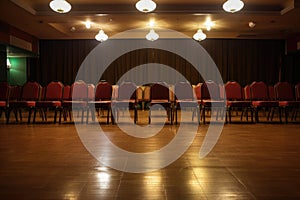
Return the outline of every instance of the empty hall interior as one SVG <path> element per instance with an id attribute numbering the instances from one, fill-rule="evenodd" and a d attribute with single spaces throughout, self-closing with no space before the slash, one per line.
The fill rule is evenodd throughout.
<path id="1" fill-rule="evenodd" d="M 57 200 L 61 199 L 76 200 L 134 200 L 190 200 L 194 199 L 213 200 L 265 200 L 300 199 L 300 23 L 300 0 L 292 0 L 115 0 L 0 0 L 0 199 L 25 200 Z"/>

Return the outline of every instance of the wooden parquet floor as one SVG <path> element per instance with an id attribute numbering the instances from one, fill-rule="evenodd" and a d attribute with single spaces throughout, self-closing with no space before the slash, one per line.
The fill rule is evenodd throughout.
<path id="1" fill-rule="evenodd" d="M 238 199 L 284 200 L 300 199 L 300 125 L 296 123 L 283 124 L 275 123 L 261 123 L 257 124 L 245 123 L 226 124 L 216 145 L 210 153 L 204 159 L 199 159 L 199 151 L 209 126 L 201 124 L 191 145 L 181 157 L 166 167 L 145 173 L 130 173 L 116 170 L 102 164 L 89 153 L 81 141 L 74 124 L 65 123 L 61 124 L 41 123 L 40 118 L 37 124 L 13 123 L 6 125 L 3 115 L 0 122 L 0 199 L 27 200 L 37 199 L 48 200 L 68 199 L 72 200 L 79 199 L 86 200 L 101 199 L 165 199 L 169 200 L 176 199 L 207 199 L 211 200 L 222 199 Z M 141 153 L 156 151 L 170 143 L 177 133 L 179 125 L 166 125 L 154 136 L 147 138 L 135 138 L 126 134 L 116 125 L 107 125 L 103 123 L 101 127 L 105 134 L 114 144 L 127 151 Z M 118 159 L 109 148 L 103 155 L 111 160 Z M 146 131 L 147 127 L 147 117 L 142 115 L 139 121 Z M 79 125 L 87 129 L 99 125 L 91 123 Z M 160 158 L 145 162 L 146 166 L 158 162 Z M 151 126 L 159 126 L 159 118 Z M 187 129 L 186 134 L 194 134 Z"/>

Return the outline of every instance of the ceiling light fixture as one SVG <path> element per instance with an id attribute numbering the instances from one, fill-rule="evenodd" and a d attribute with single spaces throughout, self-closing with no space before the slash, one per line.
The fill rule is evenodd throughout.
<path id="1" fill-rule="evenodd" d="M 108 35 L 106 34 L 105 33 L 102 29 L 101 29 L 97 35 L 95 37 L 96 40 L 102 42 L 106 41 L 108 39 Z"/>
<path id="2" fill-rule="evenodd" d="M 154 41 L 158 39 L 159 37 L 159 35 L 153 30 L 155 29 L 151 29 L 149 33 L 146 35 L 146 39 L 150 41 Z"/>
<path id="3" fill-rule="evenodd" d="M 85 24 L 86 28 L 89 29 L 91 28 L 91 22 L 90 21 L 86 21 Z"/>
<path id="4" fill-rule="evenodd" d="M 202 41 L 202 40 L 206 39 L 206 34 L 203 33 L 201 29 L 198 29 L 197 34 L 196 32 L 193 36 L 194 39 L 198 41 Z"/>
<path id="5" fill-rule="evenodd" d="M 154 19 L 151 19 L 149 22 L 149 26 L 150 28 L 154 28 L 155 27 L 155 23 Z"/>
<path id="6" fill-rule="evenodd" d="M 214 22 L 212 22 L 210 18 L 207 18 L 206 22 L 204 24 L 208 32 L 209 31 L 210 31 L 213 26 L 214 26 Z"/>
<path id="7" fill-rule="evenodd" d="M 137 10 L 140 10 L 138 11 L 146 13 L 154 11 L 156 7 L 156 3 L 151 0 L 141 0 L 137 2 L 135 6 L 136 6 Z"/>
<path id="8" fill-rule="evenodd" d="M 71 9 L 71 4 L 69 3 L 65 0 L 52 0 L 49 5 L 52 10 L 59 13 L 66 13 L 70 11 Z"/>
<path id="9" fill-rule="evenodd" d="M 230 12 L 233 13 L 241 10 L 244 6 L 244 5 L 243 1 L 239 0 L 228 0 L 223 4 L 223 8 L 226 12 Z"/>
<path id="10" fill-rule="evenodd" d="M 253 28 L 257 25 L 253 22 L 251 20 L 248 24 L 248 26 L 251 28 Z"/>

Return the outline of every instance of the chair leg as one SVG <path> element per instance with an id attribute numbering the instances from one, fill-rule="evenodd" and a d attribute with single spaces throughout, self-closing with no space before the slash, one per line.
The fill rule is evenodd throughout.
<path id="1" fill-rule="evenodd" d="M 229 118 L 229 122 L 231 125 L 231 108 L 230 106 L 228 112 Z"/>
<path id="2" fill-rule="evenodd" d="M 175 122 L 176 126 L 178 123 L 177 119 L 178 121 L 178 115 L 177 117 L 178 112 L 177 114 L 178 110 L 178 107 L 176 105 L 175 110 Z"/>
<path id="3" fill-rule="evenodd" d="M 283 108 L 280 110 L 284 112 L 285 120 L 286 125 L 288 122 L 288 110 L 287 109 L 289 108 L 285 107 L 281 107 Z"/>
<path id="4" fill-rule="evenodd" d="M 37 108 L 34 108 L 34 113 L 33 120 L 33 124 L 37 123 L 36 122 L 36 116 Z"/>
<path id="5" fill-rule="evenodd" d="M 32 111 L 34 108 L 29 108 L 28 121 L 28 125 L 30 123 Z"/>
<path id="6" fill-rule="evenodd" d="M 84 119 L 84 108 L 82 108 L 82 114 L 81 119 L 81 123 L 83 123 Z M 79 115 L 79 112 L 78 113 Z"/>
<path id="7" fill-rule="evenodd" d="M 254 123 L 253 118 L 253 110 L 254 109 L 250 108 L 251 122 L 252 123 Z M 247 110 L 247 112 L 248 112 L 248 111 Z"/>
<path id="8" fill-rule="evenodd" d="M 173 125 L 173 115 L 172 108 L 169 108 L 170 116 L 170 124 Z"/>
<path id="9" fill-rule="evenodd" d="M 203 124 L 206 124 L 205 119 L 205 107 L 203 107 L 202 115 L 203 119 Z"/>
<path id="10" fill-rule="evenodd" d="M 22 110 L 20 108 L 19 111 L 20 121 L 22 121 Z"/>
<path id="11" fill-rule="evenodd" d="M 138 123 L 137 122 L 137 114 L 138 116 L 137 110 L 137 106 L 135 106 L 134 111 L 134 124 Z"/>
<path id="12" fill-rule="evenodd" d="M 11 110 L 9 107 L 7 111 L 6 124 L 10 123 L 9 122 L 9 121 Z"/>
<path id="13" fill-rule="evenodd" d="M 108 107 L 107 110 L 107 124 L 109 124 L 109 119 L 110 111 L 110 107 Z"/>
<path id="14" fill-rule="evenodd" d="M 151 124 L 151 109 L 149 109 L 148 119 L 148 123 Z"/>
<path id="15" fill-rule="evenodd" d="M 14 109 L 14 113 L 16 121 L 17 123 L 18 121 L 18 110 L 16 109 Z M 19 112 L 20 116 L 20 120 L 22 120 L 22 118 L 21 111 Z"/>
<path id="16" fill-rule="evenodd" d="M 255 117 L 256 123 L 259 123 L 258 110 L 257 106 L 255 109 Z"/>
<path id="17" fill-rule="evenodd" d="M 86 120 L 86 124 L 88 124 L 89 118 L 89 114 L 90 108 L 87 108 L 87 113 Z"/>
<path id="18" fill-rule="evenodd" d="M 54 111 L 54 124 L 56 124 L 57 119 L 57 115 L 58 107 L 56 107 Z"/>

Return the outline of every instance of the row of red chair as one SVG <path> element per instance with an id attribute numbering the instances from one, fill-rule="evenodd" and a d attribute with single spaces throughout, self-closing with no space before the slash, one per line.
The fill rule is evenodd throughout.
<path id="1" fill-rule="evenodd" d="M 246 112 L 251 111 L 251 120 L 253 123 L 253 111 L 255 114 L 255 118 L 256 122 L 259 122 L 259 110 L 268 110 L 270 111 L 267 118 L 268 120 L 273 118 L 274 111 L 277 110 L 278 112 L 280 123 L 281 121 L 281 111 L 284 110 L 286 124 L 288 120 L 289 113 L 292 113 L 292 119 L 296 119 L 297 111 L 300 107 L 300 83 L 295 86 L 295 94 L 291 85 L 287 82 L 279 82 L 273 86 L 268 86 L 263 82 L 255 82 L 242 88 L 239 83 L 232 81 L 220 86 L 213 82 L 201 83 L 194 87 L 195 92 L 198 101 L 201 106 L 203 122 L 205 123 L 205 110 L 209 109 L 213 106 L 217 108 L 222 108 L 226 107 L 229 118 L 229 122 L 231 122 L 231 113 L 232 109 L 237 108 L 241 108 Z M 209 94 L 208 89 L 210 92 Z"/>
<path id="2" fill-rule="evenodd" d="M 255 82 L 243 88 L 235 81 L 228 82 L 221 86 L 211 81 L 200 83 L 192 88 L 188 82 L 180 82 L 175 84 L 174 91 L 176 98 L 171 98 L 172 93 L 169 86 L 163 82 L 152 84 L 150 88 L 150 98 L 147 98 L 148 104 L 148 108 L 153 108 L 157 103 L 167 109 L 168 119 L 172 125 L 173 121 L 173 111 L 175 111 L 175 121 L 177 124 L 177 111 L 185 107 L 194 109 L 197 114 L 199 123 L 201 118 L 204 124 L 206 112 L 214 108 L 218 109 L 222 118 L 228 112 L 229 122 L 231 122 L 231 112 L 235 109 L 242 109 L 243 113 L 251 112 L 251 120 L 253 123 L 253 111 L 255 114 L 255 120 L 259 123 L 259 117 L 258 112 L 263 109 L 272 111 L 268 113 L 268 119 L 272 119 L 276 109 L 281 123 L 281 110 L 284 110 L 286 123 L 288 120 L 289 113 L 292 113 L 292 119 L 296 120 L 297 111 L 300 106 L 300 84 L 296 85 L 294 94 L 291 84 L 284 82 L 279 82 L 273 87 L 268 86 L 262 82 Z M 37 110 L 41 110 L 42 120 L 47 119 L 47 111 L 50 109 L 54 110 L 54 122 L 56 122 L 57 112 L 60 111 L 59 122 L 61 123 L 62 114 L 66 122 L 68 114 L 71 120 L 71 110 L 80 110 L 82 114 L 81 120 L 83 123 L 85 110 L 87 113 L 86 121 L 88 124 L 89 112 L 91 112 L 93 121 L 95 118 L 95 110 L 107 110 L 107 124 L 109 122 L 111 112 L 111 120 L 114 124 L 114 116 L 119 117 L 118 112 L 120 109 L 127 108 L 134 109 L 134 123 L 136 123 L 138 118 L 137 114 L 138 104 L 137 96 L 136 92 L 138 88 L 134 83 L 126 82 L 119 86 L 117 97 L 113 97 L 113 90 L 111 85 L 107 82 L 100 82 L 95 86 L 81 81 L 77 81 L 71 86 L 65 86 L 59 82 L 51 82 L 44 89 L 36 82 L 27 82 L 22 88 L 15 86 L 10 86 L 6 83 L 0 83 L 0 112 L 5 111 L 8 124 L 11 111 L 15 114 L 16 121 L 18 121 L 18 112 L 21 120 L 21 109 L 28 109 L 28 124 L 30 120 L 33 110 L 34 112 L 33 122 L 35 123 Z M 151 109 L 149 109 L 149 123 L 151 123 Z"/>

